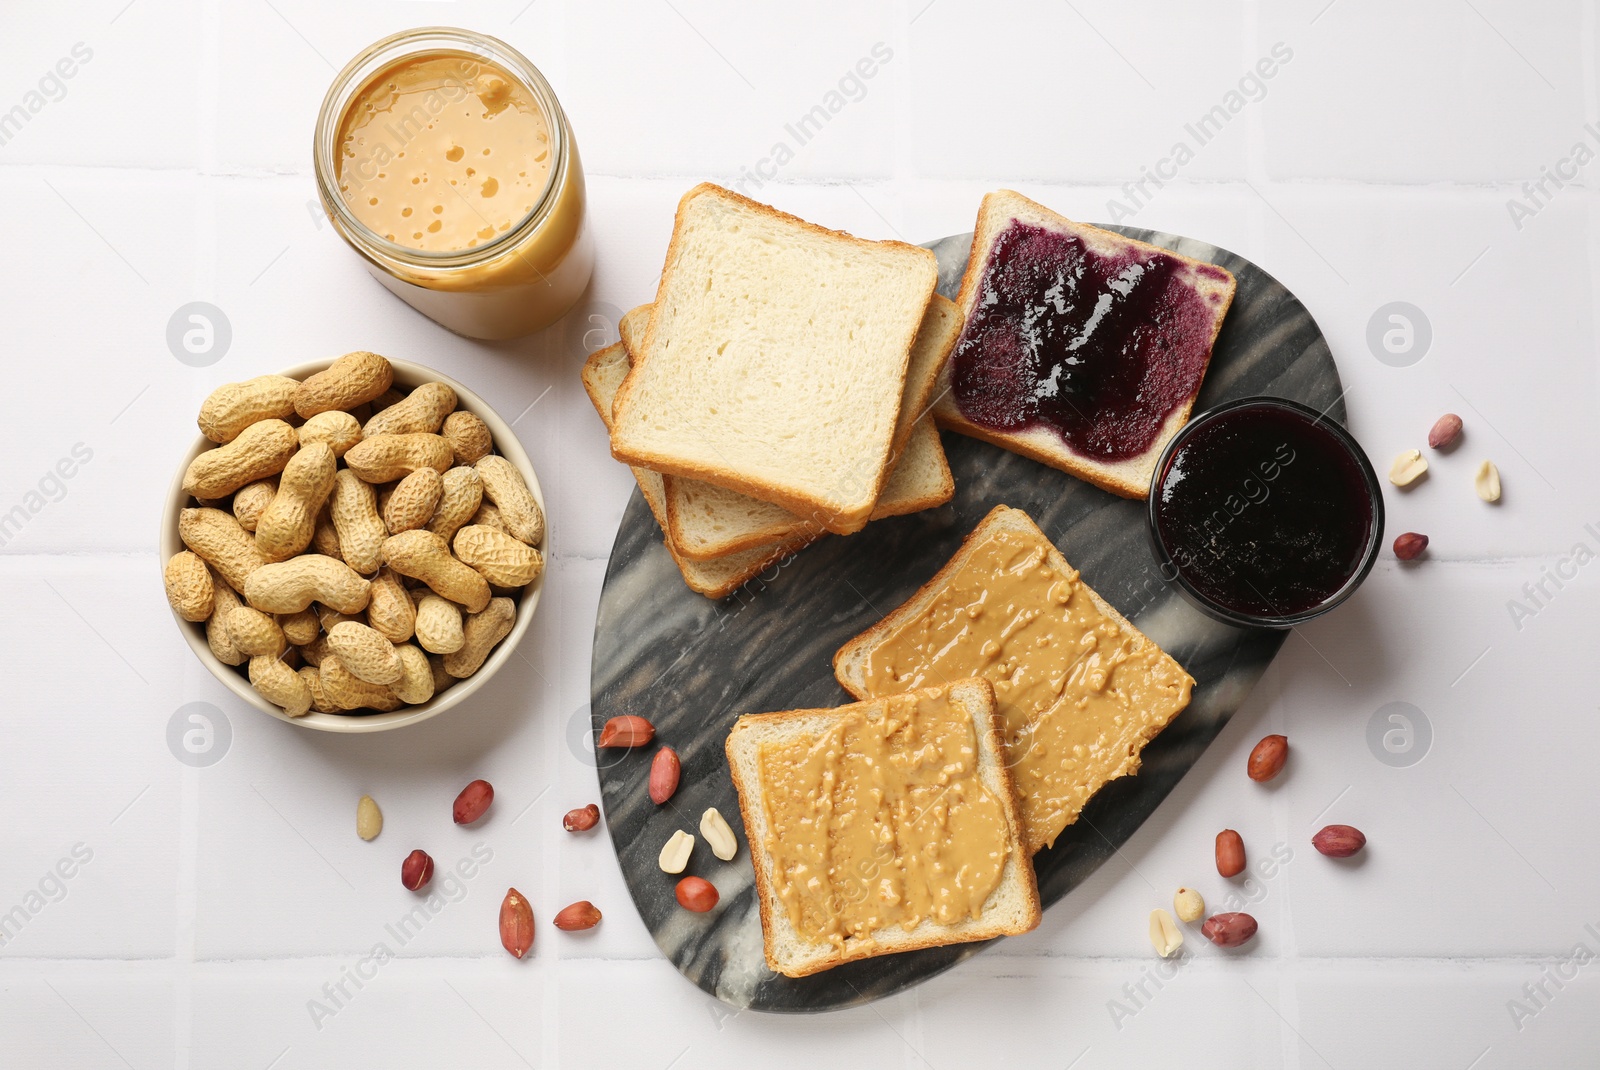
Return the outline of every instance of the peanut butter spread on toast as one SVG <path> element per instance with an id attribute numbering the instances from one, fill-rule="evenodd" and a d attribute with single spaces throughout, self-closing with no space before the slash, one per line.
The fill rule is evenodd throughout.
<path id="1" fill-rule="evenodd" d="M 851 708 L 823 732 L 761 745 L 758 756 L 774 889 L 796 932 L 806 941 L 853 947 L 889 925 L 910 931 L 926 919 L 946 926 L 980 916 L 987 898 L 998 888 L 1013 841 L 1002 802 L 985 786 L 979 766 L 978 729 L 968 711 L 942 695 L 894 695 L 881 705 Z"/>
<path id="2" fill-rule="evenodd" d="M 1049 563 L 1050 546 L 1041 536 L 1000 528 L 986 536 L 922 611 L 899 625 L 872 652 L 865 669 L 867 690 L 873 695 L 892 694 L 966 677 L 982 676 L 992 684 L 1004 722 L 1004 740 L 1020 800 L 1026 842 L 1030 853 L 1050 845 L 1097 791 L 1111 780 L 1138 771 L 1142 747 L 1188 704 L 1194 680 L 1152 641 L 1106 613 L 1075 570 L 1060 571 Z"/>

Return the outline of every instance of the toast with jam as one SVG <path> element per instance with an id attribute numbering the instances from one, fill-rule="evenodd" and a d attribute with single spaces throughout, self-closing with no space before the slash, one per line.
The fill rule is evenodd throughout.
<path id="1" fill-rule="evenodd" d="M 1237 284 L 1226 269 L 1059 215 L 1017 193 L 1004 190 L 986 195 L 978 213 L 971 253 L 957 302 L 966 321 L 942 380 L 935 416 L 940 425 L 1027 456 L 1126 498 L 1146 498 L 1155 465 L 1166 443 L 1188 419 Z"/>

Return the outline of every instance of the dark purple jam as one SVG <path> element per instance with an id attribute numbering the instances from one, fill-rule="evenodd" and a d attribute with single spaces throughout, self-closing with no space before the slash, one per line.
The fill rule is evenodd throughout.
<path id="1" fill-rule="evenodd" d="M 1175 441 L 1154 480 L 1151 510 L 1159 541 L 1179 576 L 1206 600 L 1244 617 L 1292 618 L 1319 609 L 1368 566 L 1381 520 L 1374 512 L 1375 481 L 1358 448 L 1312 412 L 1273 402 L 1255 402 L 1198 419 Z"/>
<path id="2" fill-rule="evenodd" d="M 1190 284 L 1195 271 L 1184 262 L 1162 253 L 1130 249 L 1110 257 L 1090 250 L 1079 237 L 1014 221 L 995 239 L 976 302 L 952 356 L 952 394 L 962 416 L 980 426 L 1005 433 L 1043 426 L 1053 428 L 1072 451 L 1095 460 L 1114 461 L 1140 455 L 1149 449 L 1171 412 L 1197 392 L 1210 355 L 1219 294 L 1202 295 Z"/>

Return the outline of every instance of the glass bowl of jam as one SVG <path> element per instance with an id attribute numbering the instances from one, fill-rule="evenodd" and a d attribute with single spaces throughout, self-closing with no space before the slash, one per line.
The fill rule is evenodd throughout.
<path id="1" fill-rule="evenodd" d="M 1281 398 L 1253 397 L 1224 404 L 1190 420 L 1167 445 L 1155 469 L 1148 501 L 1149 528 L 1164 579 L 1177 585 L 1196 606 L 1216 619 L 1235 625 L 1286 628 L 1320 616 L 1345 601 L 1365 579 L 1376 558 L 1385 522 L 1381 487 L 1367 457 L 1350 434 L 1333 419 L 1306 406 Z"/>

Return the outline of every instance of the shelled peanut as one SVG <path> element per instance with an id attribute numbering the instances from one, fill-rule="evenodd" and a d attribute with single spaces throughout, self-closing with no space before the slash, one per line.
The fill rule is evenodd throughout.
<path id="1" fill-rule="evenodd" d="M 519 599 L 498 595 L 532 582 L 543 569 L 544 516 L 516 465 L 496 454 L 490 430 L 477 415 L 459 409 L 456 391 L 441 382 L 399 389 L 388 359 L 360 351 L 301 381 L 270 375 L 220 387 L 201 405 L 200 430 L 215 444 L 191 462 L 182 485 L 194 497 L 177 519 L 185 548 L 164 566 L 168 599 L 181 619 L 204 627 L 213 654 L 248 677 L 260 693 L 291 716 L 317 712 L 363 713 L 422 703 L 477 670 L 518 619 Z M 488 528 L 474 518 L 487 506 L 507 521 Z"/>

